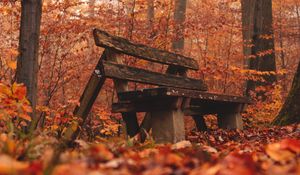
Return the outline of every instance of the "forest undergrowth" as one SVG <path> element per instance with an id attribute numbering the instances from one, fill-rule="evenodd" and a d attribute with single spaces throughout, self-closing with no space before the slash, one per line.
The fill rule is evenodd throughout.
<path id="1" fill-rule="evenodd" d="M 76 175 L 85 174 L 97 175 L 108 174 L 188 174 L 222 175 L 225 174 L 231 175 L 238 174 L 250 175 L 255 174 L 299 174 L 300 134 L 300 125 L 292 125 L 283 127 L 268 127 L 249 126 L 244 130 L 224 130 L 216 129 L 205 132 L 201 132 L 189 131 L 186 136 L 187 140 L 171 145 L 156 145 L 152 139 L 148 139 L 145 143 L 141 144 L 134 138 L 128 140 L 118 137 L 105 138 L 98 137 L 94 140 L 90 142 L 85 139 L 77 139 L 74 147 L 69 149 L 60 156 L 60 162 L 54 169 L 53 174 L 57 175 L 72 174 Z M 60 142 L 52 135 L 44 131 L 37 131 L 34 136 L 30 138 L 25 136 L 18 138 L 13 135 L 2 133 L 0 137 L 0 174 L 42 174 L 49 163 L 53 154 L 53 147 Z"/>

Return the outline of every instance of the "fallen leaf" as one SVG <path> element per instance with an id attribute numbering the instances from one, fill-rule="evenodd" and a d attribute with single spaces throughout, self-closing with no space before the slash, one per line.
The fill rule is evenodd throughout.
<path id="1" fill-rule="evenodd" d="M 281 141 L 280 144 L 281 148 L 283 149 L 287 149 L 294 152 L 298 154 L 299 152 L 300 154 L 300 140 L 292 139 L 285 139 Z"/>
<path id="2" fill-rule="evenodd" d="M 24 162 L 20 162 L 15 160 L 9 156 L 7 155 L 0 155 L 0 174 L 15 174 L 19 173 L 23 171 L 29 167 L 29 163 Z"/>
<path id="3" fill-rule="evenodd" d="M 285 162 L 286 162 L 294 158 L 296 156 L 293 153 L 287 150 L 281 148 L 281 144 L 279 143 L 273 143 L 275 144 L 271 144 L 267 145 L 266 150 L 266 152 L 273 160 L 284 163 Z"/>
<path id="4" fill-rule="evenodd" d="M 172 145 L 171 149 L 175 150 L 178 149 L 184 149 L 182 148 L 192 147 L 192 145 L 190 141 L 183 141 L 179 142 L 175 144 Z"/>

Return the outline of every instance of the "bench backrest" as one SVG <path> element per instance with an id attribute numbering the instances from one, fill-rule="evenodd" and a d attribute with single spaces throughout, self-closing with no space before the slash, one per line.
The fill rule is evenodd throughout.
<path id="1" fill-rule="evenodd" d="M 152 62 L 168 65 L 170 66 L 166 74 L 159 73 L 147 70 L 116 63 L 114 60 L 110 60 L 109 57 L 105 56 L 101 60 L 101 66 L 100 71 L 102 75 L 109 78 L 129 81 L 147 84 L 162 86 L 196 90 L 206 91 L 207 87 L 205 83 L 201 80 L 189 78 L 185 76 L 187 70 L 198 70 L 198 64 L 194 59 L 170 52 L 157 49 L 140 44 L 136 44 L 131 42 L 126 39 L 108 34 L 107 32 L 95 28 L 94 33 L 94 37 L 96 45 L 104 48 L 108 51 L 118 54 L 124 54 L 129 55 L 134 57 Z"/>

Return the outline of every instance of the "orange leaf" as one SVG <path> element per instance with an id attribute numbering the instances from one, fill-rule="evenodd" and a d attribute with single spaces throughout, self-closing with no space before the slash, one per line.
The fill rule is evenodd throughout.
<path id="1" fill-rule="evenodd" d="M 11 96 L 11 91 L 9 87 L 1 83 L 0 84 L 0 92 L 5 95 Z"/>
<path id="2" fill-rule="evenodd" d="M 26 96 L 26 87 L 20 84 L 14 83 L 12 87 L 13 93 L 16 98 L 20 100 L 23 100 Z"/>
<path id="3" fill-rule="evenodd" d="M 25 114 L 18 114 L 19 117 L 28 121 L 31 121 L 31 117 L 29 115 Z"/>
<path id="4" fill-rule="evenodd" d="M 17 66 L 17 61 L 9 61 L 7 64 L 8 67 L 14 70 L 16 70 Z"/>
<path id="5" fill-rule="evenodd" d="M 31 106 L 27 105 L 22 105 L 22 107 L 23 111 L 28 112 L 32 112 L 32 110 Z"/>

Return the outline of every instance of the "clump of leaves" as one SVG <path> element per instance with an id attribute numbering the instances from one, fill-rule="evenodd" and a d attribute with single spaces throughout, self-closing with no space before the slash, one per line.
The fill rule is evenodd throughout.
<path id="1" fill-rule="evenodd" d="M 15 83 L 12 86 L 1 83 L 0 84 L 0 118 L 2 121 L 6 121 L 14 119 L 18 120 L 20 122 L 25 120 L 26 121 L 31 121 L 29 114 L 32 110 L 29 102 L 26 98 L 26 88 L 24 85 Z"/>
<path id="2" fill-rule="evenodd" d="M 23 137 L 26 135 L 22 132 L 25 126 L 27 126 L 28 122 L 31 121 L 30 113 L 32 112 L 32 108 L 31 108 L 30 103 L 26 98 L 26 87 L 21 84 L 13 83 L 12 85 L 8 85 L 0 82 L 0 125 L 1 125 L 0 129 L 3 134 L 7 134 L 7 138 L 5 142 L 6 144 L 6 153 L 12 153 L 12 146 L 13 140 L 17 137 Z"/>
<path id="3" fill-rule="evenodd" d="M 282 88 L 280 85 L 276 85 L 273 89 L 267 89 L 263 86 L 256 88 L 256 91 L 252 93 L 251 97 L 252 95 L 253 104 L 247 108 L 247 112 L 245 115 L 246 118 L 254 123 L 263 126 L 268 126 L 277 114 L 282 106 L 284 101 L 283 99 L 282 92 Z M 267 99 L 263 100 L 261 98 L 256 96 L 257 93 L 264 93 Z"/>

